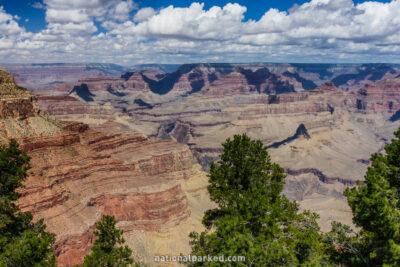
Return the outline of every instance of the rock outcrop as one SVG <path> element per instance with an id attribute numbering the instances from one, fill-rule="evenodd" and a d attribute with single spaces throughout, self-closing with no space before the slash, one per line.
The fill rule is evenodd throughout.
<path id="1" fill-rule="evenodd" d="M 278 148 L 281 146 L 291 142 L 297 139 L 302 138 L 310 139 L 311 138 L 304 124 L 300 124 L 296 131 L 294 135 L 287 138 L 281 141 L 277 142 L 274 143 L 268 146 L 268 148 Z"/>
<path id="2" fill-rule="evenodd" d="M 0 119 L 15 118 L 22 119 L 35 116 L 38 111 L 36 104 L 34 95 L 29 91 L 25 89 L 19 87 L 15 84 L 13 76 L 7 72 L 0 70 Z"/>

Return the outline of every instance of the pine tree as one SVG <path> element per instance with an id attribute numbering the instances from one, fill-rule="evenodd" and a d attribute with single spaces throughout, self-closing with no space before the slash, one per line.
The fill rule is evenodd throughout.
<path id="1" fill-rule="evenodd" d="M 11 141 L 8 147 L 1 145 L 0 148 L 0 266 L 55 266 L 55 257 L 52 249 L 55 239 L 54 235 L 45 231 L 45 226 L 42 219 L 35 223 L 32 222 L 32 214 L 27 212 L 21 212 L 15 203 L 21 196 L 16 190 L 22 186 L 22 182 L 27 178 L 30 167 L 30 157 L 25 153 L 20 150 L 16 141 Z"/>
<path id="2" fill-rule="evenodd" d="M 385 146 L 385 154 L 378 153 L 371 156 L 371 165 L 368 169 L 365 176 L 365 181 L 362 185 L 346 190 L 345 195 L 352 210 L 354 224 L 361 229 L 358 234 L 351 236 L 347 236 L 349 242 L 353 242 L 353 247 L 357 246 L 357 253 L 353 253 L 341 254 L 342 261 L 351 261 L 353 266 L 400 266 L 400 129 L 394 133 L 396 138 L 392 140 L 391 144 Z"/>
<path id="3" fill-rule="evenodd" d="M 306 266 L 324 264 L 326 260 L 322 253 L 323 245 L 317 222 L 316 224 L 317 215 L 309 212 L 299 213 L 297 204 L 288 200 L 282 193 L 285 178 L 284 171 L 278 164 L 272 163 L 266 148 L 261 141 L 251 140 L 246 134 L 234 136 L 233 140 L 227 139 L 223 145 L 223 151 L 217 164 L 212 163 L 210 169 L 208 190 L 211 198 L 219 207 L 207 211 L 202 221 L 207 230 L 199 234 L 195 232 L 190 233 L 193 255 L 202 256 L 210 255 L 217 256 L 246 256 L 246 262 L 229 263 L 234 266 Z M 188 265 L 217 266 L 226 266 L 226 263 L 196 262 Z"/>
<path id="4" fill-rule="evenodd" d="M 94 234 L 97 238 L 92 248 L 92 253 L 85 256 L 83 267 L 88 267 L 114 267 L 132 266 L 134 262 L 131 256 L 132 250 L 127 246 L 122 246 L 125 242 L 122 236 L 123 231 L 116 228 L 116 222 L 114 216 L 104 215 L 98 223 L 94 232 Z M 139 266 L 137 263 L 133 266 Z"/>

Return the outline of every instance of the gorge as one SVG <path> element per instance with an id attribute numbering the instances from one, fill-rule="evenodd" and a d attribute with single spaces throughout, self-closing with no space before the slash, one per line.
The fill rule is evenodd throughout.
<path id="1" fill-rule="evenodd" d="M 156 254 L 172 253 L 176 251 L 189 252 L 188 235 L 191 231 L 201 228 L 200 220 L 205 209 L 211 205 L 206 193 L 207 178 L 187 147 L 170 140 L 159 141 L 150 140 L 144 135 L 129 129 L 129 135 L 122 126 L 119 132 L 114 128 L 113 133 L 105 133 L 90 128 L 84 123 L 60 121 L 49 116 L 39 109 L 35 96 L 30 92 L 15 85 L 13 78 L 8 72 L 0 71 L 1 110 L 0 121 L 1 126 L 0 137 L 1 143 L 6 144 L 11 138 L 18 141 L 22 150 L 31 155 L 31 173 L 20 192 L 22 196 L 18 202 L 22 211 L 31 211 L 35 219 L 44 218 L 49 230 L 57 235 L 55 250 L 59 266 L 72 266 L 82 262 L 83 256 L 89 252 L 93 239 L 94 226 L 102 214 L 111 214 L 116 217 L 119 227 L 124 230 L 127 243 L 132 247 L 139 262 L 150 262 Z M 118 123 L 104 127 L 118 127 Z"/>
<path id="2" fill-rule="evenodd" d="M 324 230 L 329 229 L 331 220 L 338 220 L 351 224 L 351 215 L 342 193 L 346 186 L 354 186 L 358 180 L 362 180 L 371 154 L 380 151 L 391 138 L 393 132 L 400 125 L 393 117 L 399 108 L 400 68 L 394 64 L 283 64 L 265 63 L 243 64 L 187 64 L 170 73 L 148 70 L 126 73 L 120 76 L 112 76 L 83 79 L 71 84 L 58 84 L 51 87 L 36 90 L 41 108 L 60 119 L 80 121 L 101 128 L 104 123 L 119 122 L 155 140 L 174 140 L 188 146 L 205 171 L 207 172 L 209 163 L 217 159 L 221 149 L 220 143 L 235 134 L 246 132 L 250 137 L 262 140 L 268 147 L 273 160 L 289 170 L 285 190 L 287 196 L 298 201 L 302 208 L 315 210 L 321 215 L 320 224 Z M 84 98 L 89 92 L 92 99 L 88 101 Z"/>
<path id="3" fill-rule="evenodd" d="M 355 186 L 358 181 L 362 181 L 371 154 L 382 151 L 383 146 L 391 140 L 392 134 L 400 125 L 397 115 L 400 109 L 400 66 L 393 64 L 280 64 L 269 63 L 239 64 L 204 64 L 185 64 L 172 70 L 160 67 L 117 73 L 99 73 L 90 77 L 80 77 L 75 73 L 76 82 L 57 83 L 33 89 L 35 95 L 27 91 L 20 91 L 9 74 L 2 72 L 2 92 L 9 92 L 4 86 L 21 95 L 2 93 L 0 110 L 1 142 L 5 143 L 11 138 L 17 139 L 32 158 L 32 176 L 27 180 L 19 206 L 25 211 L 31 211 L 38 218 L 44 218 L 50 230 L 57 234 L 56 253 L 60 266 L 71 266 L 81 261 L 93 242 L 93 226 L 103 213 L 114 215 L 136 257 L 148 264 L 155 255 L 189 251 L 188 232 L 200 229 L 203 212 L 212 206 L 207 194 L 207 172 L 210 163 L 216 160 L 222 150 L 221 143 L 234 134 L 247 133 L 250 137 L 261 140 L 267 146 L 272 159 L 286 169 L 287 176 L 284 192 L 289 198 L 298 201 L 301 209 L 309 209 L 318 213 L 320 226 L 326 232 L 332 220 L 351 224 L 351 212 L 342 193 L 347 186 Z"/>

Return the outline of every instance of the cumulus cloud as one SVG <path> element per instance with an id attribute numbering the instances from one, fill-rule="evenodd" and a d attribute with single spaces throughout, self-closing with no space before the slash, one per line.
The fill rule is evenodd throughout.
<path id="1" fill-rule="evenodd" d="M 143 19 L 143 12 L 150 12 L 147 10 L 143 11 L 139 9 L 139 19 L 141 22 L 137 24 L 123 25 L 111 32 L 117 34 L 135 34 L 158 38 L 205 39 L 227 39 L 232 38 L 232 35 L 240 34 L 241 24 L 244 18 L 244 12 L 246 12 L 246 7 L 230 3 L 222 8 L 215 6 L 208 10 L 204 10 L 204 4 L 194 3 L 187 8 L 176 8 L 172 5 L 163 9 L 156 15 Z"/>
<path id="2" fill-rule="evenodd" d="M 128 1 L 123 1 L 116 4 L 109 10 L 108 14 L 108 18 L 111 19 L 120 21 L 124 21 L 129 19 L 130 17 L 130 12 L 138 7 L 137 6 L 132 0 L 126 0 Z"/>
<path id="3" fill-rule="evenodd" d="M 16 20 L 20 20 L 18 16 L 13 16 L 9 14 L 7 14 L 2 6 L 0 6 L 0 36 L 12 36 L 19 35 L 25 32 L 25 30 L 19 26 Z"/>
<path id="4" fill-rule="evenodd" d="M 68 12 L 82 12 L 86 14 L 90 17 L 96 18 L 98 20 L 105 20 L 106 18 L 120 20 L 129 20 L 129 13 L 138 6 L 131 0 L 123 0 L 125 1 L 117 0 L 44 0 L 47 10 L 54 10 Z"/>
<path id="5" fill-rule="evenodd" d="M 146 7 L 139 10 L 135 15 L 133 19 L 136 22 L 143 22 L 154 16 L 156 13 L 154 9 L 150 7 Z"/>
<path id="6" fill-rule="evenodd" d="M 55 23 L 81 23 L 86 21 L 90 21 L 90 19 L 88 15 L 84 10 L 80 9 L 67 10 L 59 9 L 48 9 L 46 15 L 46 19 L 48 22 Z"/>
<path id="7" fill-rule="evenodd" d="M 193 3 L 184 8 L 171 6 L 156 10 L 150 7 L 139 8 L 133 0 L 43 0 L 46 16 L 47 28 L 38 33 L 30 33 L 18 25 L 18 20 L 0 8 L 0 60 L 37 61 L 38 58 L 50 61 L 99 61 L 129 64 L 150 62 L 169 63 L 216 61 L 232 62 L 237 61 L 305 61 L 309 62 L 350 61 L 369 61 L 372 56 L 375 61 L 400 61 L 400 0 L 396 0 L 386 3 L 372 1 L 356 4 L 351 0 L 312 0 L 301 5 L 296 4 L 288 10 L 269 9 L 259 20 L 245 20 L 246 7 L 236 3 L 230 3 L 222 7 L 216 6 L 206 9 L 202 3 Z M 106 32 L 100 32 L 95 22 L 99 22 Z"/>
<path id="8" fill-rule="evenodd" d="M 297 7 L 289 13 L 271 9 L 257 22 L 249 22 L 246 32 L 252 34 L 276 32 L 281 34 L 289 38 L 297 39 L 316 38 L 320 39 L 327 38 L 347 39 L 351 41 L 368 40 L 372 41 L 390 36 L 394 31 L 398 31 L 400 26 L 400 21 L 397 14 L 400 10 L 400 1 L 396 0 L 386 4 L 375 2 L 367 2 L 354 6 L 352 0 L 314 0 Z"/>
<path id="9" fill-rule="evenodd" d="M 98 30 L 94 23 L 95 20 L 100 21 L 110 20 L 113 21 L 124 21 L 129 19 L 130 13 L 132 10 L 136 8 L 136 4 L 131 0 L 122 1 L 120 0 L 44 0 L 46 7 L 46 20 L 48 23 L 48 34 L 56 34 L 63 33 L 67 35 L 90 35 Z"/>

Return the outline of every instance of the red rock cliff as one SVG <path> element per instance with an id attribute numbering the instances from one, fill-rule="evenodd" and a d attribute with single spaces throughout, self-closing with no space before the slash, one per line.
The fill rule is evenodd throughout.
<path id="1" fill-rule="evenodd" d="M 82 262 L 84 255 L 89 252 L 94 239 L 92 234 L 96 223 L 103 214 L 115 215 L 120 226 L 127 233 L 138 231 L 153 232 L 168 232 L 184 223 L 191 215 L 187 192 L 182 190 L 182 181 L 201 174 L 200 167 L 187 147 L 172 141 L 152 141 L 142 134 L 131 131 L 130 135 L 120 134 L 107 134 L 88 129 L 87 124 L 57 121 L 37 111 L 35 98 L 24 99 L 14 94 L 15 105 L 8 105 L 0 119 L 0 142 L 7 143 L 9 139 L 14 138 L 21 144 L 21 148 L 31 155 L 32 173 L 20 191 L 22 195 L 18 203 L 22 210 L 32 212 L 35 219 L 44 218 L 49 230 L 57 235 L 55 248 L 58 266 L 72 266 Z M 150 247 L 145 249 L 148 255 L 154 255 L 157 251 Z M 0 108 L 2 103 L 11 99 L 3 96 L 0 100 Z M 145 243 L 135 244 L 140 247 L 146 246 Z M 21 103 L 27 103 L 22 108 Z"/>

